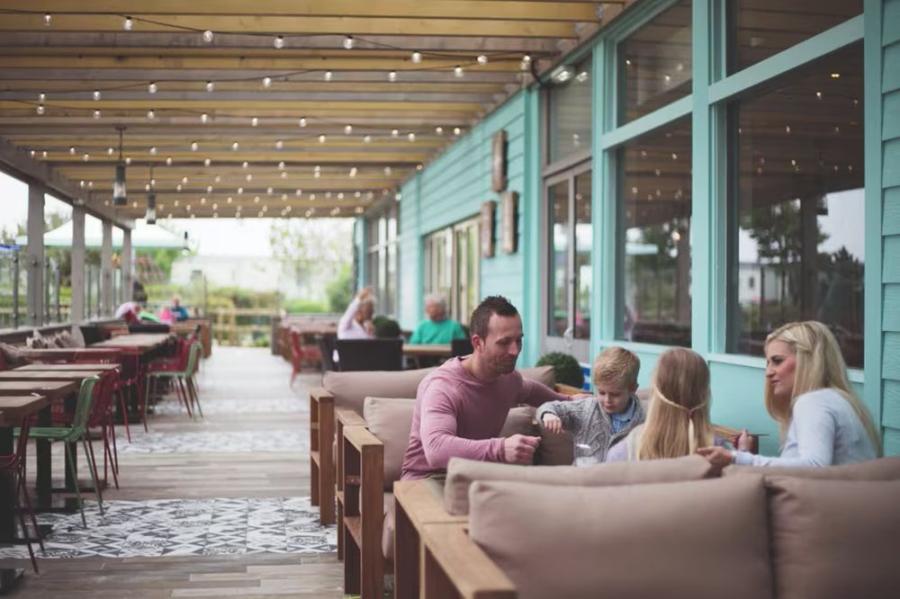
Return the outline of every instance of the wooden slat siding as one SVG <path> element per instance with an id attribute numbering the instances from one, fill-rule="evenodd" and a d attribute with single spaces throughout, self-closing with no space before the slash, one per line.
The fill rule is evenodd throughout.
<path id="1" fill-rule="evenodd" d="M 881 424 L 884 429 L 884 450 L 886 455 L 900 455 L 900 0 L 885 0 L 883 4 L 882 34 L 883 58 L 881 75 L 882 81 L 882 139 L 883 237 L 883 305 L 881 318 L 882 326 L 882 401 Z"/>
<path id="2" fill-rule="evenodd" d="M 524 226 L 522 204 L 539 200 L 524 197 L 525 153 L 524 95 L 519 94 L 468 133 L 419 175 L 418 196 L 416 183 L 413 179 L 404 186 L 401 214 L 401 243 L 402 267 L 405 271 L 403 287 L 404 294 L 420 293 L 424 281 L 424 271 L 415 276 L 408 274 L 418 272 L 420 254 L 423 250 L 422 237 L 455 223 L 477 216 L 483 201 L 498 200 L 495 237 L 497 245 L 495 257 L 481 261 L 480 295 L 503 294 L 520 306 L 524 296 L 522 285 L 524 264 L 520 238 L 519 251 L 511 255 L 505 255 L 499 247 L 502 218 L 499 208 L 499 194 L 491 190 L 491 166 L 492 136 L 502 128 L 507 134 L 507 189 L 519 192 L 518 229 L 521 235 Z M 413 313 L 416 303 L 408 297 L 400 306 L 400 322 L 414 326 L 421 315 Z"/>

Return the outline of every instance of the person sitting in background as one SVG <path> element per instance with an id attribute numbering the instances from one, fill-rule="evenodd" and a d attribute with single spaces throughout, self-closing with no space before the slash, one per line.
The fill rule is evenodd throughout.
<path id="1" fill-rule="evenodd" d="M 115 318 L 124 320 L 128 324 L 136 323 L 141 309 L 139 304 L 134 301 L 129 301 L 121 304 L 115 311 Z"/>
<path id="2" fill-rule="evenodd" d="M 172 299 L 172 304 L 169 309 L 176 322 L 177 321 L 183 321 L 188 319 L 189 315 L 188 311 L 185 307 L 181 305 L 180 301 L 180 297 L 176 295 Z"/>
<path id="3" fill-rule="evenodd" d="M 816 321 L 788 323 L 773 332 L 766 338 L 765 404 L 768 412 L 780 425 L 783 442 L 780 458 L 749 454 L 749 438 L 745 430 L 738 439 L 738 452 L 718 447 L 702 447 L 698 452 L 719 468 L 732 464 L 760 466 L 793 467 L 815 467 L 853 463 L 877 458 L 881 453 L 879 434 L 867 410 L 850 386 L 844 361 L 837 341 L 826 325 Z"/>
<path id="4" fill-rule="evenodd" d="M 410 344 L 449 344 L 453 339 L 466 339 L 466 334 L 459 322 L 447 317 L 446 299 L 440 294 L 430 294 L 425 299 L 425 313 L 427 317 L 417 326 L 410 339 Z"/>
<path id="5" fill-rule="evenodd" d="M 595 395 L 569 401 L 554 401 L 541 405 L 537 412 L 537 418 L 548 432 L 559 433 L 563 430 L 570 432 L 576 445 L 583 445 L 589 448 L 592 461 L 599 462 L 605 461 L 610 448 L 627 436 L 631 430 L 643 422 L 645 416 L 639 400 L 635 394 L 638 387 L 637 380 L 641 362 L 635 354 L 621 347 L 609 347 L 600 353 L 595 360 L 593 370 Z"/>
<path id="6" fill-rule="evenodd" d="M 141 304 L 138 314 L 138 319 L 143 322 L 162 323 L 159 317 L 151 311 L 147 310 L 146 305 Z"/>
<path id="7" fill-rule="evenodd" d="M 714 436 L 709 414 L 710 396 L 710 376 L 708 367 L 704 359 L 694 351 L 684 348 L 672 348 L 661 354 L 652 378 L 651 395 L 649 413 L 645 422 L 633 429 L 626 439 L 612 448 L 607 455 L 607 462 L 648 460 L 688 456 L 696 452 L 699 447 L 725 444 L 725 440 Z"/>
<path id="8" fill-rule="evenodd" d="M 372 322 L 375 302 L 371 287 L 367 287 L 360 290 L 356 297 L 352 300 L 338 323 L 337 334 L 337 339 L 374 339 L 374 326 Z"/>

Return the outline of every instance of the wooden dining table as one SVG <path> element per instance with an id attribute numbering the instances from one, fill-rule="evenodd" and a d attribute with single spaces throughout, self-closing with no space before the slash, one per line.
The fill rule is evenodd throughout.
<path id="1" fill-rule="evenodd" d="M 37 364 L 30 364 L 13 369 L 16 372 L 62 372 L 67 371 L 71 372 L 90 371 L 108 372 L 117 370 L 121 367 L 117 364 L 101 363 L 75 363 L 53 364 L 35 363 Z"/>
<path id="2" fill-rule="evenodd" d="M 56 348 L 34 349 L 23 349 L 22 352 L 26 359 L 33 362 L 62 361 L 80 360 L 89 359 L 98 362 L 105 361 L 114 362 L 118 362 L 122 354 L 122 350 L 116 347 L 102 348 L 87 348 L 79 347 L 77 348 Z"/>
<path id="3" fill-rule="evenodd" d="M 403 344 L 403 355 L 414 358 L 421 357 L 428 357 L 449 358 L 452 352 L 450 344 Z"/>
<path id="4" fill-rule="evenodd" d="M 130 353 L 143 354 L 155 349 L 166 342 L 174 336 L 170 333 L 136 333 L 134 334 L 122 335 L 90 345 L 91 349 L 114 348 L 119 348 Z"/>
<path id="5" fill-rule="evenodd" d="M 23 419 L 50 406 L 48 397 L 40 395 L 9 395 L 0 397 L 0 455 L 15 455 L 14 428 L 21 425 Z M 0 543 L 15 543 L 16 519 L 15 515 L 17 487 L 15 477 L 11 476 L 0 479 Z M 25 571 L 21 568 L 0 568 L 0 595 L 17 586 Z"/>
<path id="6" fill-rule="evenodd" d="M 94 369 L 82 370 L 75 369 L 57 370 L 20 370 L 15 370 L 0 371 L 0 381 L 75 381 L 79 382 L 84 379 L 91 376 L 101 376 L 105 371 Z"/>

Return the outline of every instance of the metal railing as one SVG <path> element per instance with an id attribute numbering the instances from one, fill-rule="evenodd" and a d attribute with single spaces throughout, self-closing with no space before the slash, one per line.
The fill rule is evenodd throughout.
<path id="1" fill-rule="evenodd" d="M 23 322 L 27 313 L 25 294 L 27 276 L 25 269 L 21 268 L 21 262 L 19 254 L 21 247 L 13 245 L 0 245 L 0 329 L 13 328 L 18 328 Z"/>

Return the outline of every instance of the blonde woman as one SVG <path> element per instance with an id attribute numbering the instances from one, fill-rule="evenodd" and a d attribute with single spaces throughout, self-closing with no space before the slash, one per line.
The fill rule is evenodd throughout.
<path id="1" fill-rule="evenodd" d="M 766 457 L 747 453 L 747 434 L 742 434 L 736 452 L 714 447 L 702 448 L 698 451 L 715 466 L 722 467 L 732 463 L 744 465 L 797 467 L 847 464 L 877 458 L 881 452 L 879 435 L 866 409 L 849 384 L 845 364 L 836 339 L 824 324 L 814 321 L 788 323 L 769 335 L 765 341 L 766 367 L 765 404 L 768 412 L 780 425 L 783 442 L 781 457 Z"/>
<path id="2" fill-rule="evenodd" d="M 607 454 L 607 462 L 645 460 L 686 456 L 695 453 L 699 447 L 725 443 L 713 434 L 709 416 L 709 405 L 710 399 L 708 366 L 701 356 L 687 348 L 673 348 L 663 353 L 660 357 L 653 375 L 649 412 L 645 423 L 634 428 L 625 440 L 612 447 Z"/>

